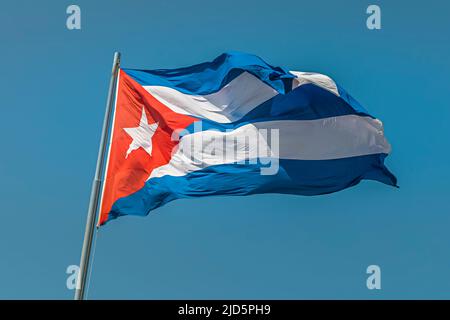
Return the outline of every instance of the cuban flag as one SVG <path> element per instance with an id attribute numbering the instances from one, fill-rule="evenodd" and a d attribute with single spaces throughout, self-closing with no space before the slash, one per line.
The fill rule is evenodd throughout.
<path id="1" fill-rule="evenodd" d="M 385 137 L 381 121 L 371 115 L 339 85 L 327 76 L 316 73 L 293 71 L 271 66 L 255 55 L 235 52 L 221 54 L 214 61 L 183 68 L 152 70 L 120 69 L 117 80 L 115 102 L 104 180 L 100 200 L 99 225 L 123 215 L 147 215 L 153 210 L 175 199 L 219 195 L 245 195 L 267 193 L 318 195 L 332 193 L 355 185 L 364 179 L 375 180 L 396 187 L 396 177 L 384 166 L 384 160 L 392 149 Z"/>

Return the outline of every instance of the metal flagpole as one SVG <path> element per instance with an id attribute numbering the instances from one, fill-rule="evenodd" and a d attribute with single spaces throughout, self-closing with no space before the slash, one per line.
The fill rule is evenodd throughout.
<path id="1" fill-rule="evenodd" d="M 83 300 L 84 298 L 87 276 L 89 268 L 89 264 L 96 217 L 98 207 L 98 203 L 101 184 L 102 174 L 104 170 L 104 162 L 106 150 L 106 143 L 109 133 L 109 127 L 113 106 L 114 86 L 115 88 L 120 62 L 120 53 L 115 51 L 110 82 L 102 131 L 95 174 L 92 186 L 86 225 L 80 264 L 74 300 Z"/>

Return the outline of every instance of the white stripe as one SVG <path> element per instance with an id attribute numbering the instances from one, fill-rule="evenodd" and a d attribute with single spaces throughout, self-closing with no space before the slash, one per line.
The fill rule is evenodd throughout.
<path id="1" fill-rule="evenodd" d="M 217 92 L 206 95 L 189 95 L 172 88 L 163 86 L 143 86 L 146 90 L 162 103 L 175 112 L 210 120 L 220 123 L 230 123 L 239 120 L 252 110 L 261 104 L 277 95 L 277 91 L 253 75 L 247 72 L 243 73 L 231 81 Z M 321 74 L 295 71 L 289 71 L 297 77 L 293 81 L 292 90 L 304 84 L 312 83 L 325 89 L 339 96 L 336 84 L 330 77 Z"/>
<path id="2" fill-rule="evenodd" d="M 311 83 L 323 88 L 339 96 L 339 93 L 336 84 L 332 79 L 325 75 L 317 73 L 304 72 L 294 71 L 290 71 L 290 73 L 294 74 L 297 78 L 293 80 L 292 89 L 294 89 L 304 84 Z"/>
<path id="3" fill-rule="evenodd" d="M 202 96 L 185 94 L 172 88 L 163 86 L 144 86 L 144 88 L 162 103 L 175 112 L 207 119 L 221 123 L 229 123 L 240 119 L 250 111 L 259 105 L 277 95 L 277 91 L 248 72 L 244 72 L 226 85 L 217 92 Z"/>
<path id="4" fill-rule="evenodd" d="M 208 130 L 186 135 L 181 138 L 178 149 L 173 155 L 169 163 L 154 170 L 149 178 L 160 177 L 165 175 L 180 176 L 209 166 L 236 162 L 265 157 L 285 159 L 304 160 L 322 160 L 335 159 L 381 153 L 390 153 L 391 147 L 384 137 L 382 124 L 380 120 L 354 115 L 343 116 L 314 120 L 271 121 L 248 124 L 229 132 L 223 132 Z M 266 135 L 262 129 L 267 129 L 268 133 L 272 129 L 278 129 L 279 137 L 278 149 L 275 143 L 276 132 Z"/>

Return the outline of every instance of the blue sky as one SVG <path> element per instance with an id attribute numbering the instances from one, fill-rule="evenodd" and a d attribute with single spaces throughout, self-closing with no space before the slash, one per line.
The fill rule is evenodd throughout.
<path id="1" fill-rule="evenodd" d="M 320 72 L 331 76 L 382 122 L 393 150 L 386 163 L 399 179 L 400 190 L 370 180 L 336 194 L 316 197 L 261 195 L 245 197 L 220 197 L 173 201 L 146 218 L 126 217 L 111 222 L 99 231 L 88 298 L 173 299 L 259 298 L 264 299 L 333 299 L 450 298 L 450 206 L 448 202 L 449 180 L 450 61 L 449 4 L 443 1 L 347 1 L 163 1 L 39 1 L 18 1 L 3 3 L 0 13 L 0 32 L 2 71 L 0 79 L 2 152 L 0 159 L 0 201 L 2 205 L 0 229 L 0 298 L 72 299 L 74 293 L 66 288 L 66 267 L 79 261 L 91 183 L 94 173 L 113 52 L 122 52 L 122 66 L 132 68 L 172 68 L 207 61 L 228 50 L 239 50 L 259 55 L 269 63 L 295 70 Z M 369 4 L 379 4 L 382 12 L 382 30 L 371 31 L 366 28 L 366 9 Z M 73 3 L 81 7 L 82 30 L 66 30 L 66 7 Z M 382 290 L 366 289 L 366 267 L 372 264 L 380 265 L 382 273 Z"/>

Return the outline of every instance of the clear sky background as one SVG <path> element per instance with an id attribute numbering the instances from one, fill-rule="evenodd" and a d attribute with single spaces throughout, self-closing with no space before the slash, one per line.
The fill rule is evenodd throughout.
<path id="1" fill-rule="evenodd" d="M 91 185 L 95 167 L 113 54 L 116 49 L 122 53 L 122 66 L 132 68 L 173 68 L 208 61 L 228 50 L 239 50 L 259 55 L 269 63 L 295 70 L 321 72 L 332 77 L 384 123 L 386 135 L 394 148 L 386 163 L 399 179 L 400 190 L 370 180 L 336 194 L 313 197 L 278 195 L 260 195 L 244 197 L 217 197 L 174 201 L 147 217 L 126 217 L 113 221 L 99 231 L 88 298 L 173 299 L 259 298 L 264 299 L 333 299 L 450 298 L 450 207 L 449 203 L 450 111 L 450 4 L 446 1 L 324 1 L 265 1 L 261 0 L 217 1 L 18 1 L 2 2 L 0 13 L 1 101 L 0 204 L 0 298 L 40 298 L 71 299 L 74 292 L 66 288 L 66 266 L 79 263 Z M 382 29 L 374 32 L 366 28 L 366 7 L 377 3 L 382 9 Z M 66 7 L 72 3 L 81 6 L 82 30 L 69 31 L 66 27 Z M 368 290 L 366 286 L 366 267 L 372 264 L 381 266 L 382 290 Z"/>

